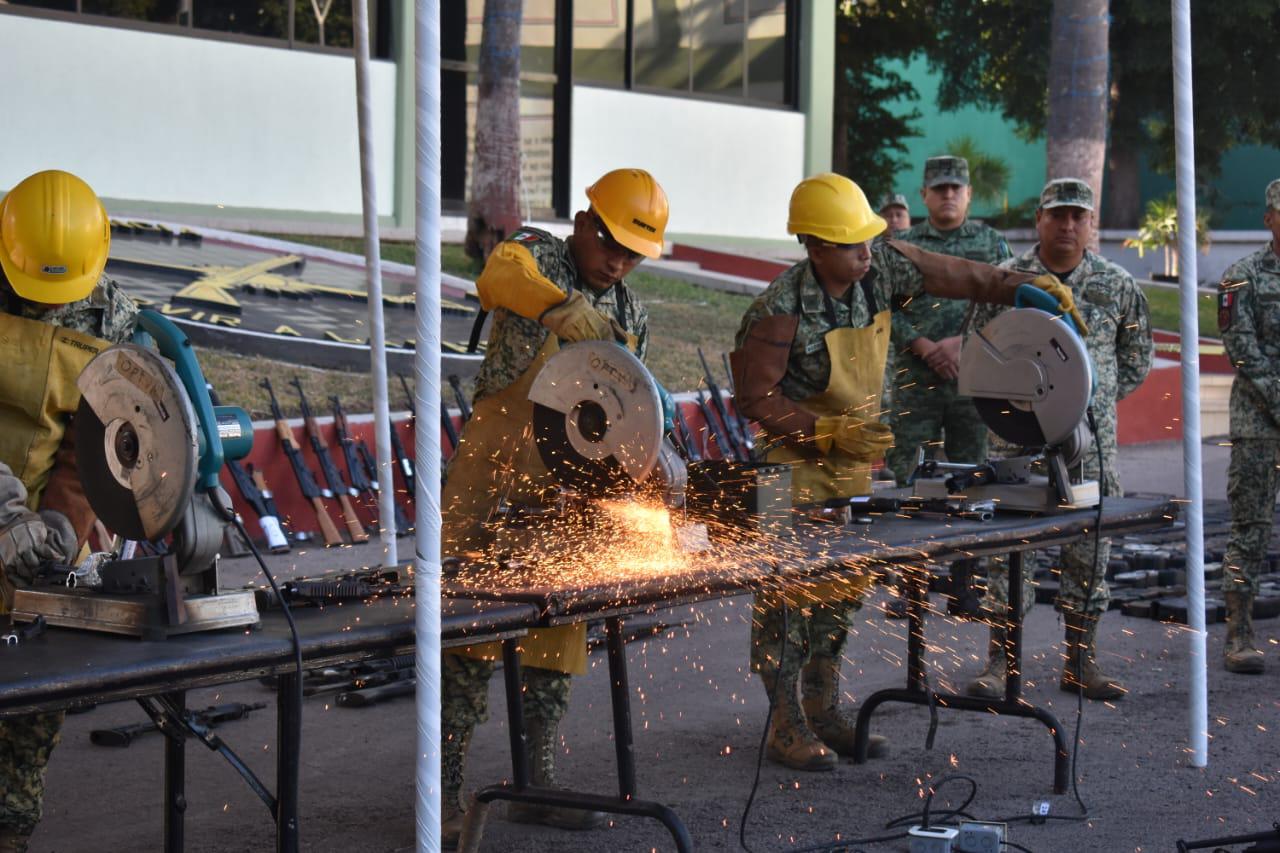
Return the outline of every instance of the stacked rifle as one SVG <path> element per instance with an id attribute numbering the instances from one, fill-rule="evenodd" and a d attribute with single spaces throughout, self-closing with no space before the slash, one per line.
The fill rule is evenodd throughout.
<path id="1" fill-rule="evenodd" d="M 743 463 L 751 462 L 755 449 L 752 425 L 741 414 L 734 400 L 733 380 L 727 356 L 723 356 L 723 363 L 728 381 L 729 399 L 727 403 L 715 374 L 700 347 L 698 355 L 702 365 L 706 391 L 699 387 L 696 392 L 697 403 L 706 426 L 706 433 L 699 437 L 691 427 L 677 404 L 673 436 L 688 461 L 700 461 L 709 457 L 708 435 L 718 449 L 722 458 Z"/>
<path id="2" fill-rule="evenodd" d="M 185 710 L 184 715 L 190 723 L 205 729 L 211 729 L 223 723 L 247 718 L 251 712 L 266 708 L 266 703 L 252 703 L 230 702 L 208 707 L 202 710 Z M 90 731 L 90 738 L 93 745 L 122 748 L 129 746 L 139 737 L 159 730 L 153 720 L 143 723 L 131 724 L 108 729 L 95 729 Z"/>

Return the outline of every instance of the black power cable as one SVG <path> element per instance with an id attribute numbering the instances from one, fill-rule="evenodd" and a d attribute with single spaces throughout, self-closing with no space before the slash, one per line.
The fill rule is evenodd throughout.
<path id="1" fill-rule="evenodd" d="M 745 829 L 758 789 L 764 757 L 778 695 L 785 656 L 787 650 L 789 629 L 789 613 L 785 595 L 782 599 L 782 641 L 775 682 L 769 698 L 769 706 L 759 746 L 753 783 L 740 820 L 739 833 L 739 842 L 743 850 L 753 853 L 745 841 Z"/>

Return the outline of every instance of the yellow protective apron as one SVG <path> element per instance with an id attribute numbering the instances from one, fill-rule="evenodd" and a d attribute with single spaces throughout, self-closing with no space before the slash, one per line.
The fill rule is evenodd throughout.
<path id="1" fill-rule="evenodd" d="M 853 416 L 873 420 L 878 418 L 890 336 L 890 311 L 874 312 L 870 325 L 859 328 L 835 328 L 825 334 L 824 339 L 831 361 L 830 379 L 825 390 L 799 402 L 818 416 Z M 815 504 L 829 499 L 865 495 L 871 492 L 872 461 L 850 457 L 833 448 L 827 455 L 816 457 L 789 446 L 779 446 L 767 452 L 766 461 L 791 464 L 793 505 Z M 860 577 L 827 582 L 805 589 L 803 597 L 811 601 L 829 601 L 856 598 L 872 584 L 874 578 L 868 573 Z M 866 288 L 869 309 L 875 311 L 874 299 Z"/>
<path id="2" fill-rule="evenodd" d="M 47 484 L 70 416 L 76 411 L 81 398 L 76 379 L 91 359 L 110 343 L 93 336 L 10 314 L 0 313 L 0 397 L 0 458 L 23 483 L 28 492 L 27 506 L 35 511 Z M 0 576 L 0 612 L 6 612 L 13 588 Z"/>
<path id="3" fill-rule="evenodd" d="M 494 537 L 484 525 L 500 498 L 531 505 L 544 504 L 555 492 L 556 484 L 537 452 L 532 433 L 533 403 L 527 398 L 532 384 L 549 357 L 558 351 L 558 338 L 550 334 L 530 366 L 512 385 L 475 403 L 472 416 L 466 425 L 442 491 L 442 553 L 447 556 L 483 549 Z M 520 642 L 522 664 L 578 675 L 585 674 L 587 665 L 586 624 L 580 623 L 566 626 L 531 630 Z M 450 649 L 453 654 L 494 661 L 501 658 L 501 643 L 493 642 Z"/>

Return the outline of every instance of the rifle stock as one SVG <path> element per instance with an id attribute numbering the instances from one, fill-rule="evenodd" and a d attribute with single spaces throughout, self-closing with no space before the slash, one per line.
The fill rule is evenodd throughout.
<path id="1" fill-rule="evenodd" d="M 319 462 L 324 476 L 330 490 L 338 499 L 346 526 L 353 543 L 359 544 L 369 541 L 369 536 L 355 511 L 350 499 L 355 490 L 346 484 L 331 457 L 319 426 L 312 413 L 300 380 L 295 376 L 291 381 L 298 392 L 305 426 L 314 454 Z"/>
<path id="2" fill-rule="evenodd" d="M 317 523 L 326 546 L 331 547 L 343 544 L 343 540 L 323 503 L 323 497 L 332 495 L 321 489 L 303 460 L 300 448 L 294 436 L 293 431 L 283 416 L 269 379 L 263 378 L 260 384 L 269 394 L 270 407 L 276 424 L 276 431 L 297 480 L 301 494 L 312 505 Z"/>

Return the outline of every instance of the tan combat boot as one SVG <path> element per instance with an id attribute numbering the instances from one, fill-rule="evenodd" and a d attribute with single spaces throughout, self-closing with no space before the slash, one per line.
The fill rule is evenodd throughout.
<path id="1" fill-rule="evenodd" d="M 547 806 L 516 802 L 509 802 L 507 818 L 514 822 L 540 824 L 568 830 L 587 830 L 600 826 L 604 820 L 604 814 L 597 811 Z M 543 788 L 555 788 L 555 756 L 557 745 L 556 725 L 537 718 L 526 718 L 526 730 L 530 771 L 530 781 L 533 786 Z"/>
<path id="2" fill-rule="evenodd" d="M 1093 700 L 1117 700 L 1123 698 L 1126 691 L 1118 680 L 1103 673 L 1097 665 L 1095 657 L 1097 624 L 1100 614 L 1067 613 L 1065 617 L 1066 660 L 1060 682 L 1060 690 L 1077 694 L 1082 686 L 1084 697 Z"/>
<path id="3" fill-rule="evenodd" d="M 838 764 L 837 754 L 826 746 L 810 728 L 803 709 L 797 699 L 796 677 L 784 675 L 780 680 L 776 671 L 760 673 L 769 696 L 775 702 L 766 744 L 766 757 L 770 760 L 792 769 L 804 771 L 826 771 L 835 769 Z"/>
<path id="4" fill-rule="evenodd" d="M 1227 671 L 1239 674 L 1261 674 L 1264 670 L 1264 654 L 1255 646 L 1252 618 L 1253 597 L 1246 592 L 1228 592 L 1225 596 L 1227 608 L 1227 631 L 1224 649 L 1224 664 Z"/>
<path id="5" fill-rule="evenodd" d="M 999 628 L 992 626 L 989 635 L 987 664 L 980 674 L 966 685 L 965 693 L 970 696 L 989 699 L 999 699 L 1005 696 L 1007 673 L 1007 661 L 1005 649 L 1006 631 L 1003 627 Z"/>
<path id="6" fill-rule="evenodd" d="M 852 714 L 839 706 L 839 682 L 840 676 L 839 659 L 828 656 L 812 657 L 802 672 L 802 707 L 811 729 L 824 744 L 843 757 L 852 757 L 854 753 L 856 721 Z M 875 758 L 883 757 L 888 754 L 888 743 L 885 737 L 873 734 L 868 737 L 868 757 Z"/>

